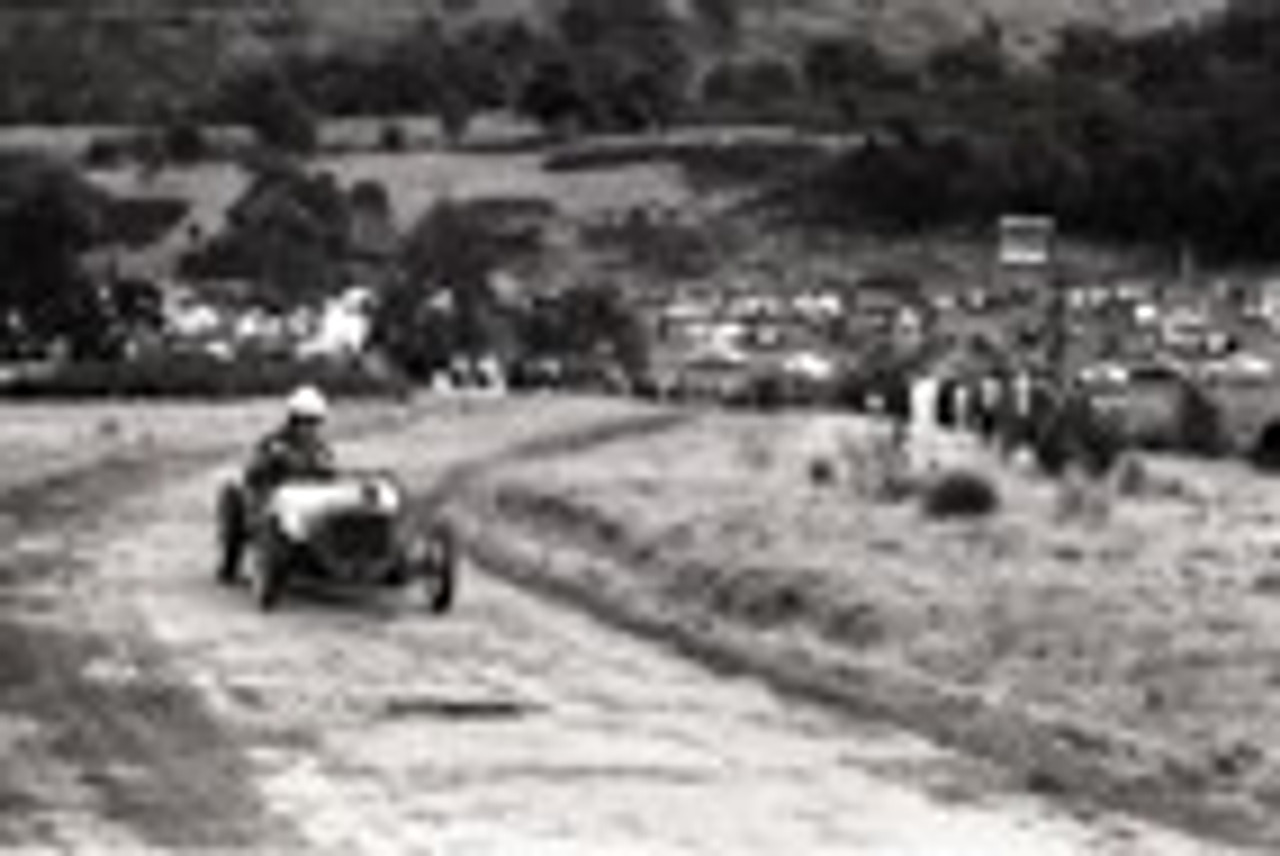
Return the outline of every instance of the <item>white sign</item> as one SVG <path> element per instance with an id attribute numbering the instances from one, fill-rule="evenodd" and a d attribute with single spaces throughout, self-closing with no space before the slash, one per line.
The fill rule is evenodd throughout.
<path id="1" fill-rule="evenodd" d="M 1009 215 L 1000 218 L 998 255 L 1000 265 L 1008 267 L 1044 267 L 1051 263 L 1056 226 L 1054 218 L 1045 216 Z"/>

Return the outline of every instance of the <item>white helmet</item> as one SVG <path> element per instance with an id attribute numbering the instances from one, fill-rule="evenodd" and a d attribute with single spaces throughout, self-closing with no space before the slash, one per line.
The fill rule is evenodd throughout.
<path id="1" fill-rule="evenodd" d="M 295 419 L 317 421 L 325 420 L 330 410 L 326 399 L 322 392 L 313 386 L 304 386 L 297 389 L 289 396 L 286 407 L 288 418 Z"/>

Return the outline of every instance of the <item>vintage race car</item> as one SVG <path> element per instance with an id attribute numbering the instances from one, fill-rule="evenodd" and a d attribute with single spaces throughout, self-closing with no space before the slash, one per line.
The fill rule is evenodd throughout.
<path id="1" fill-rule="evenodd" d="M 451 607 L 456 590 L 457 550 L 451 531 L 440 522 L 416 528 L 408 518 L 404 490 L 387 474 L 350 472 L 323 479 L 290 482 L 263 493 L 237 481 L 224 486 L 218 501 L 219 581 L 230 586 L 246 580 L 258 606 L 265 611 L 274 608 L 290 584 L 305 582 L 347 586 L 397 586 L 412 589 L 432 612 L 443 613 Z"/>

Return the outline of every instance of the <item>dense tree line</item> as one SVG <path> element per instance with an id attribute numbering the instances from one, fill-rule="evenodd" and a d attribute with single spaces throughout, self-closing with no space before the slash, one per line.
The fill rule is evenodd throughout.
<path id="1" fill-rule="evenodd" d="M 541 229 L 511 227 L 531 218 L 525 201 L 440 202 L 427 210 L 403 236 L 394 227 L 386 188 L 369 180 L 344 189 L 329 173 L 309 171 L 289 158 L 266 157 L 254 164 L 252 182 L 229 211 L 225 229 L 203 241 L 182 259 L 182 274 L 193 283 L 244 283 L 248 288 L 231 292 L 239 304 L 281 314 L 319 305 L 349 287 L 353 262 L 364 270 L 360 284 L 376 289 L 375 338 L 384 353 L 412 375 L 424 377 L 462 360 L 497 359 L 507 367 L 539 360 L 605 364 L 638 373 L 647 358 L 647 337 L 641 322 L 616 289 L 583 285 L 555 295 L 502 287 L 502 272 L 540 263 L 545 253 Z M 121 280 L 101 265 L 86 265 L 90 252 L 127 240 L 126 232 L 154 232 L 153 220 L 173 221 L 172 211 L 134 211 L 124 218 L 120 205 L 64 164 L 24 157 L 0 161 L 0 358 L 36 358 L 58 353 L 76 360 L 124 358 L 136 333 L 163 329 L 160 295 L 153 284 Z M 371 217 L 386 231 L 370 244 L 367 231 L 355 226 Z M 381 275 L 370 278 L 371 265 L 379 267 Z"/>
<path id="2" fill-rule="evenodd" d="M 0 121 L 11 123 L 60 124 L 88 124 L 153 121 L 174 105 L 203 99 L 221 63 L 220 53 L 226 45 L 216 32 L 196 27 L 181 36 L 157 28 L 110 23 L 70 14 L 62 18 L 35 16 L 26 20 L 19 14 L 6 19 L 0 33 Z"/>
<path id="3" fill-rule="evenodd" d="M 514 109 L 550 127 L 574 130 L 640 129 L 672 122 L 683 104 L 692 62 L 682 26 L 662 0 L 568 0 L 548 30 L 536 29 L 521 20 L 486 22 L 455 31 L 429 16 L 388 42 L 357 48 L 346 45 L 320 52 L 288 53 L 225 75 L 202 110 L 210 118 L 249 124 L 274 143 L 283 136 L 263 122 L 273 116 L 298 117 L 306 110 L 317 116 L 432 114 L 439 116 L 449 137 L 464 135 L 473 114 L 490 109 Z M 284 130 L 283 138 L 293 149 L 306 149 L 306 136 Z"/>
<path id="4" fill-rule="evenodd" d="M 154 22 L 100 22 L 89 18 L 19 21 L 0 32 L 0 121 L 43 124 L 154 123 L 174 114 L 193 115 L 202 121 L 233 121 L 259 129 L 270 142 L 305 151 L 308 144 L 307 117 L 432 113 L 441 117 L 451 135 L 462 135 L 475 112 L 492 108 L 516 108 L 541 121 L 588 129 L 644 127 L 670 122 L 682 105 L 692 61 L 687 28 L 663 0 L 568 0 L 544 27 L 519 19 L 483 21 L 460 28 L 429 15 L 388 40 L 356 43 L 340 41 L 322 49 L 304 42 L 260 42 L 252 52 L 214 25 L 174 27 Z M 724 0 L 698 0 L 699 15 L 727 40 L 737 27 L 735 4 Z"/>
<path id="5" fill-rule="evenodd" d="M 805 215 L 864 228 L 921 230 L 966 223 L 985 227 L 1000 212 L 1015 210 L 1054 213 L 1070 230 L 1114 240 L 1186 245 L 1215 260 L 1280 259 L 1280 16 L 1245 19 L 1229 14 L 1202 26 L 1184 25 L 1130 39 L 1102 29 L 1069 28 L 1042 65 L 1022 66 L 1007 58 L 996 31 L 938 50 L 908 74 L 866 54 L 866 46 L 815 45 L 805 66 L 821 97 L 859 104 L 868 143 L 791 193 Z M 864 107 L 889 98 L 894 110 L 871 116 Z"/>
<path id="6" fill-rule="evenodd" d="M 108 237 L 120 215 L 108 197 L 63 164 L 22 156 L 5 158 L 0 164 L 0 358 L 33 358 L 57 351 L 72 357 L 108 357 L 122 354 L 131 331 L 158 323 L 158 294 L 149 284 L 92 274 L 84 264 L 85 254 Z"/>

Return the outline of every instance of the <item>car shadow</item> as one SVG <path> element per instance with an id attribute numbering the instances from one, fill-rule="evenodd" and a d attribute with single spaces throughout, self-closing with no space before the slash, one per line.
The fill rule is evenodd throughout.
<path id="1" fill-rule="evenodd" d="M 540 712 L 541 706 L 528 702 L 514 699 L 456 698 L 426 694 L 388 698 L 381 706 L 379 713 L 384 719 L 398 719 L 424 718 L 451 721 L 493 721 L 520 720 Z"/>
<path id="2" fill-rule="evenodd" d="M 323 581 L 299 580 L 290 582 L 277 609 L 285 610 L 301 607 L 320 612 L 388 619 L 417 611 L 427 616 L 427 610 L 414 603 L 409 592 L 403 588 L 362 585 L 345 585 Z"/>

